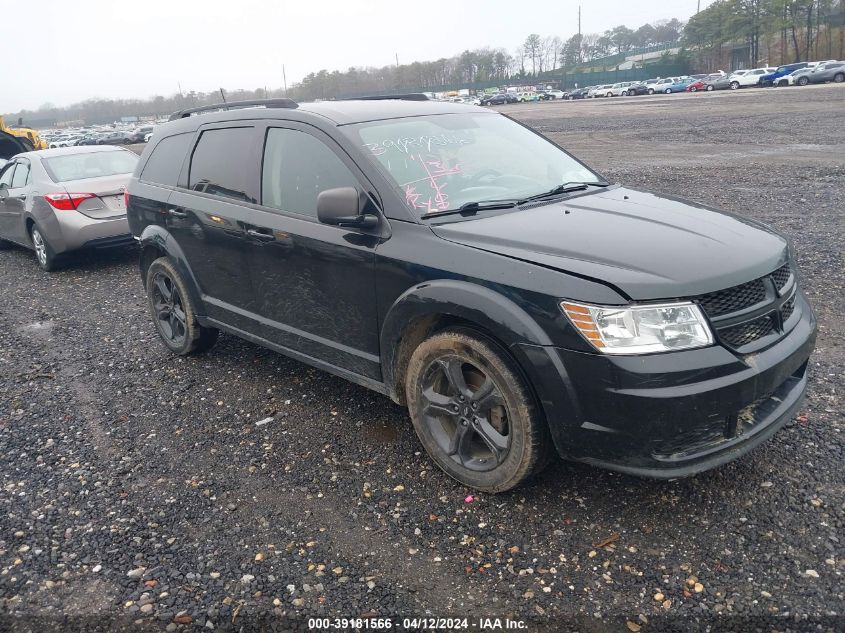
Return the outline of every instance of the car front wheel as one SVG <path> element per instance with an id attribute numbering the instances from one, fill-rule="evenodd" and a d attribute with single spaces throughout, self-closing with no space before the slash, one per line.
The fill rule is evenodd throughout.
<path id="1" fill-rule="evenodd" d="M 707 91 L 713 91 L 714 89 L 715 88 L 711 85 L 708 85 L 706 88 Z"/>
<path id="2" fill-rule="evenodd" d="M 805 86 L 809 83 L 809 79 L 805 77 L 800 77 L 797 81 L 796 83 L 801 86 Z"/>
<path id="3" fill-rule="evenodd" d="M 184 280 L 169 258 L 163 257 L 154 261 L 147 272 L 146 285 L 149 306 L 155 326 L 164 344 L 174 353 L 182 355 L 205 351 L 214 345 L 219 335 L 218 329 L 201 326 L 197 320 L 196 313 Z"/>
<path id="4" fill-rule="evenodd" d="M 648 90 L 648 94 L 651 95 L 655 94 L 654 93 L 654 89 L 650 88 Z"/>
<path id="5" fill-rule="evenodd" d="M 409 410 L 417 435 L 431 458 L 447 474 L 463 484 L 485 492 L 501 492 L 515 487 L 542 469 L 546 462 L 550 444 L 548 430 L 528 388 L 504 350 L 492 340 L 471 330 L 455 329 L 437 333 L 419 345 L 411 357 L 406 375 L 406 393 Z"/>
<path id="6" fill-rule="evenodd" d="M 735 82 L 731 82 L 730 87 L 733 90 L 737 90 L 740 86 L 738 82 L 734 81 Z"/>

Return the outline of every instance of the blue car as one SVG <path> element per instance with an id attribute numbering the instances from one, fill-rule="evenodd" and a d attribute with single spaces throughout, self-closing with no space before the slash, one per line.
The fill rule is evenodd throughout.
<path id="1" fill-rule="evenodd" d="M 663 93 L 668 94 L 679 92 L 684 92 L 689 84 L 697 80 L 690 78 L 686 78 L 678 81 L 674 83 L 663 86 Z"/>
<path id="2" fill-rule="evenodd" d="M 799 62 L 780 66 L 773 72 L 761 76 L 759 82 L 761 86 L 770 86 L 789 85 L 786 76 L 797 70 L 809 67 L 809 62 Z"/>

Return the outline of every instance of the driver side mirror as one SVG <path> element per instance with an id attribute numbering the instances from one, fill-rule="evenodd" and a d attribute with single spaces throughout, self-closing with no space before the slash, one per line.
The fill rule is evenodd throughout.
<path id="1" fill-rule="evenodd" d="M 340 187 L 321 191 L 317 199 L 317 215 L 320 222 L 326 224 L 344 227 L 373 228 L 377 226 L 379 221 L 377 216 L 363 212 L 362 196 L 355 187 Z"/>

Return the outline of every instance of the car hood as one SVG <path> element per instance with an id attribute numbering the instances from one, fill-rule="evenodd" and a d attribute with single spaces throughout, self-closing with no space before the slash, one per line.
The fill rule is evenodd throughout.
<path id="1" fill-rule="evenodd" d="M 619 187 L 532 208 L 460 222 L 432 225 L 435 234 L 446 240 L 596 280 L 610 285 L 632 300 L 655 300 L 692 296 L 726 288 L 766 275 L 782 265 L 788 258 L 788 244 L 785 238 L 759 223 L 674 197 Z"/>

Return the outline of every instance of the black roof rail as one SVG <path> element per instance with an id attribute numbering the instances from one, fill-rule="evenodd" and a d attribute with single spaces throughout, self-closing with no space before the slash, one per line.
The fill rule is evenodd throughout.
<path id="1" fill-rule="evenodd" d="M 420 101 L 427 101 L 429 100 L 428 96 L 423 93 L 407 93 L 405 94 L 379 95 L 373 95 L 350 98 L 345 100 L 397 100 Z"/>
<path id="2" fill-rule="evenodd" d="M 275 99 L 261 99 L 226 102 L 184 109 L 173 113 L 169 118 L 170 121 L 191 116 L 191 115 L 206 112 L 260 106 L 267 108 L 287 108 L 294 109 L 299 106 L 295 101 L 285 98 L 277 98 Z"/>

